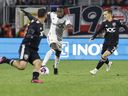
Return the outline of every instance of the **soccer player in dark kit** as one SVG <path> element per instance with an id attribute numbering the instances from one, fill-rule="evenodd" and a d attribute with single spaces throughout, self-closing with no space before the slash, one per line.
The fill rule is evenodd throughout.
<path id="1" fill-rule="evenodd" d="M 25 69 L 28 62 L 32 64 L 34 67 L 33 74 L 31 82 L 34 83 L 43 83 L 43 81 L 41 80 L 39 80 L 39 74 L 41 66 L 41 61 L 40 57 L 38 53 L 38 47 L 40 43 L 42 36 L 43 30 L 44 32 L 43 26 L 44 22 L 47 17 L 47 13 L 46 9 L 43 8 L 39 9 L 38 8 L 37 16 L 38 14 L 37 18 L 30 18 L 28 17 L 32 17 L 30 16 L 27 17 L 31 20 L 29 25 L 28 28 L 27 32 L 24 39 L 23 40 L 20 46 L 19 52 L 20 56 L 19 60 L 17 60 L 9 59 L 5 57 L 1 57 L 0 60 L 0 64 L 6 64 L 6 63 L 11 65 L 15 67 L 20 70 L 24 70 Z M 26 14 L 24 15 L 27 15 L 25 11 L 21 10 Z M 29 13 L 28 15 L 30 15 Z"/>
<path id="2" fill-rule="evenodd" d="M 102 53 L 101 58 L 98 63 L 96 67 L 97 68 L 95 68 L 89 72 L 93 75 L 95 75 L 100 68 L 101 68 L 104 63 L 106 63 L 107 64 L 106 71 L 109 71 L 112 64 L 112 63 L 113 62 L 109 61 L 108 56 L 110 56 L 117 48 L 118 43 L 119 39 L 119 28 L 121 27 L 125 27 L 123 28 L 127 29 L 127 26 L 126 26 L 122 24 L 121 24 L 119 20 L 116 20 L 113 18 L 112 11 L 111 9 L 106 9 L 105 11 L 104 9 L 103 15 L 105 20 L 103 21 L 98 31 L 96 32 L 95 33 L 90 39 L 90 40 L 94 40 L 98 34 L 100 34 L 103 30 L 105 31 L 105 35 L 104 37 L 105 39 L 103 45 L 101 55 Z"/>

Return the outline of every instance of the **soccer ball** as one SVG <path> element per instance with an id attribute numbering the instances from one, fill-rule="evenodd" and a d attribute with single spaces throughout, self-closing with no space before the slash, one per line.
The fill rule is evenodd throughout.
<path id="1" fill-rule="evenodd" d="M 40 74 L 44 75 L 48 75 L 49 74 L 49 70 L 48 67 L 44 66 L 40 68 Z"/>

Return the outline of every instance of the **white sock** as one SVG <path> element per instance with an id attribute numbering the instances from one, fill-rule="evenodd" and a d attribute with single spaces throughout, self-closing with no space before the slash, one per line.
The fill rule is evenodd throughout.
<path id="1" fill-rule="evenodd" d="M 46 54 L 42 63 L 42 66 L 45 66 L 50 58 L 53 52 L 53 50 L 51 48 Z"/>
<path id="2" fill-rule="evenodd" d="M 59 59 L 56 55 L 55 57 L 55 61 L 54 68 L 58 68 L 59 60 Z"/>

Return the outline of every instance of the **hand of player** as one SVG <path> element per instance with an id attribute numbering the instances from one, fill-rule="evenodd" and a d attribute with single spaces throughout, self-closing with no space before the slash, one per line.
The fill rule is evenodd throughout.
<path id="1" fill-rule="evenodd" d="M 73 26 L 70 24 L 69 23 L 66 27 L 66 28 L 68 31 L 69 32 L 73 32 Z"/>
<path id="2" fill-rule="evenodd" d="M 73 29 L 73 26 L 70 24 L 69 24 L 65 26 L 67 27 L 65 28 L 69 29 Z"/>

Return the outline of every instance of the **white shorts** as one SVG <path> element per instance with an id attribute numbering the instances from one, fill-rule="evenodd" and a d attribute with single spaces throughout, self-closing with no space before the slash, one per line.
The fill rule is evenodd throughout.
<path id="1" fill-rule="evenodd" d="M 62 51 L 62 41 L 59 41 L 57 40 L 57 36 L 55 35 L 50 36 L 52 35 L 48 35 L 47 38 L 48 44 L 51 45 L 52 43 L 56 43 L 60 51 Z"/>

